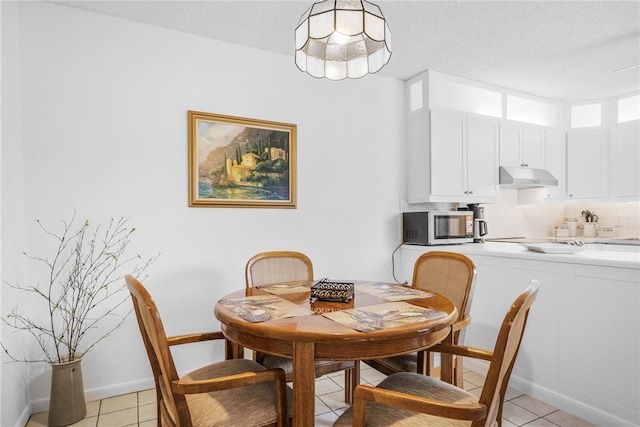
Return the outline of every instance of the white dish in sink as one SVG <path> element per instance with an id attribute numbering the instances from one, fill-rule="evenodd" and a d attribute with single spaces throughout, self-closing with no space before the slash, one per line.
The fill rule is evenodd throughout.
<path id="1" fill-rule="evenodd" d="M 521 243 L 521 245 L 530 250 L 533 251 L 545 253 L 564 254 L 571 254 L 580 252 L 585 250 L 586 248 L 582 246 L 571 245 L 567 244 L 557 243 L 541 243 L 531 244 Z"/>

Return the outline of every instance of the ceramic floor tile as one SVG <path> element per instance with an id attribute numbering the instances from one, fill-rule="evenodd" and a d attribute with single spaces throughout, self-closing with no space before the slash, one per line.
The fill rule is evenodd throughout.
<path id="1" fill-rule="evenodd" d="M 151 403 L 155 403 L 156 401 L 156 393 L 155 388 L 153 389 L 146 390 L 139 392 L 138 393 L 138 404 L 141 405 L 145 405 Z"/>
<path id="2" fill-rule="evenodd" d="M 339 391 L 343 391 L 343 386 L 339 385 L 333 379 L 326 377 L 325 379 L 324 377 L 317 380 L 315 384 L 315 395 L 322 395 Z"/>
<path id="3" fill-rule="evenodd" d="M 100 407 L 101 402 L 99 401 L 92 401 L 86 403 L 87 409 L 87 413 L 86 417 L 95 417 L 98 415 Z"/>
<path id="4" fill-rule="evenodd" d="M 322 414 L 321 414 L 315 417 L 314 427 L 331 427 L 337 419 L 339 417 L 333 412 L 332 411 Z"/>
<path id="5" fill-rule="evenodd" d="M 332 410 L 334 410 L 348 407 L 350 405 L 344 401 L 344 390 L 339 391 L 319 396 L 319 398 L 326 406 Z"/>
<path id="6" fill-rule="evenodd" d="M 99 415 L 97 427 L 111 427 L 122 426 L 137 425 L 138 421 L 138 409 L 139 408 L 135 407 L 122 410 Z"/>
<path id="7" fill-rule="evenodd" d="M 88 417 L 71 427 L 157 427 L 157 411 L 155 389 L 148 389 L 139 392 L 87 403 Z M 547 404 L 514 389 L 508 388 L 504 410 L 502 427 L 595 427 L 581 419 L 556 409 Z M 336 372 L 319 378 L 316 383 L 315 415 L 315 425 L 319 427 L 332 426 L 334 421 L 350 406 L 344 402 L 344 372 Z M 465 369 L 465 386 L 472 395 L 479 396 L 483 388 L 475 386 L 476 382 L 484 383 L 484 375 Z M 362 363 L 361 376 L 361 383 L 376 385 L 387 376 Z M 32 415 L 26 427 L 46 427 L 48 412 L 43 412 Z"/>
<path id="8" fill-rule="evenodd" d="M 338 372 L 333 372 L 325 375 L 324 377 L 332 378 L 339 382 L 339 383 L 343 383 L 345 375 L 345 371 L 336 371 Z"/>
<path id="9" fill-rule="evenodd" d="M 526 425 L 525 427 L 559 427 L 555 424 L 548 420 L 544 418 L 539 418 L 527 424 Z M 504 427 L 504 423 L 503 426 Z"/>
<path id="10" fill-rule="evenodd" d="M 42 412 L 34 414 L 33 414 L 28 421 L 26 427 L 36 427 L 47 426 L 48 420 L 48 412 Z"/>
<path id="11" fill-rule="evenodd" d="M 506 392 L 505 395 L 505 401 L 509 401 L 524 395 L 524 393 L 509 387 L 508 387 Z"/>
<path id="12" fill-rule="evenodd" d="M 527 395 L 524 395 L 511 400 L 511 402 L 539 416 L 543 417 L 557 411 L 557 408 L 543 402 Z"/>
<path id="13" fill-rule="evenodd" d="M 315 398 L 315 411 L 314 413 L 316 416 L 322 414 L 329 412 L 331 412 L 331 410 L 317 395 Z"/>
<path id="14" fill-rule="evenodd" d="M 481 374 L 471 371 L 469 371 L 463 375 L 463 377 L 465 384 L 465 389 L 467 389 L 467 382 L 471 383 L 477 387 L 482 387 L 484 384 L 485 380 L 485 376 Z M 469 388 L 473 388 L 475 387 L 471 387 Z"/>
<path id="15" fill-rule="evenodd" d="M 335 414 L 337 419 L 338 418 L 348 409 L 347 405 L 346 407 L 338 409 L 334 409 L 333 411 Z"/>
<path id="16" fill-rule="evenodd" d="M 157 418 L 157 403 L 152 403 L 150 404 L 142 405 L 138 407 L 138 417 L 139 421 L 144 421 L 153 420 Z"/>
<path id="17" fill-rule="evenodd" d="M 137 408 L 138 404 L 138 400 L 137 393 L 131 393 L 129 394 L 123 395 L 105 399 L 103 399 L 100 408 L 100 414 L 118 411 L 125 409 L 133 408 Z"/>
<path id="18" fill-rule="evenodd" d="M 361 382 L 363 383 L 365 382 L 374 385 L 376 385 L 387 377 L 385 375 L 374 369 L 361 370 Z"/>
<path id="19" fill-rule="evenodd" d="M 98 422 L 98 417 L 94 416 L 95 417 L 88 417 L 73 424 L 67 427 L 96 427 Z"/>
<path id="20" fill-rule="evenodd" d="M 48 412 L 40 412 L 42 413 L 37 413 L 31 416 L 26 426 L 24 427 L 46 427 L 48 424 Z M 87 415 L 85 418 L 67 427 L 96 427 L 97 423 L 97 417 Z M 97 403 L 99 404 L 99 400 Z"/>
<path id="21" fill-rule="evenodd" d="M 582 419 L 575 416 L 562 411 L 557 411 L 553 413 L 546 416 L 545 418 L 550 421 L 560 426 L 565 427 L 595 427 L 595 426 Z"/>
<path id="22" fill-rule="evenodd" d="M 505 402 L 503 408 L 503 418 L 508 420 L 516 425 L 520 426 L 539 418 L 539 416 L 533 413 L 510 402 Z"/>

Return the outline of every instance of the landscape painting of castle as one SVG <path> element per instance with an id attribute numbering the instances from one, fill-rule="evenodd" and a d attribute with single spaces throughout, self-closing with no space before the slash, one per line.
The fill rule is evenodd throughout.
<path id="1" fill-rule="evenodd" d="M 295 208 L 296 125 L 189 111 L 189 156 L 190 206 L 257 207 L 282 207 Z"/>

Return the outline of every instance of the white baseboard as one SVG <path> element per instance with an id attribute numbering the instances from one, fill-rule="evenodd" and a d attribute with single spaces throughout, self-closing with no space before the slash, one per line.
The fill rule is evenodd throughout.
<path id="1" fill-rule="evenodd" d="M 540 400 L 574 416 L 587 420 L 592 424 L 604 427 L 638 427 L 638 425 L 630 421 L 622 419 L 613 414 L 605 412 L 601 410 L 569 397 L 516 376 L 512 375 L 509 382 L 509 387 L 522 392 L 536 399 Z M 464 358 L 465 367 L 482 374 L 486 375 L 488 368 L 488 362 Z"/>
<path id="2" fill-rule="evenodd" d="M 27 425 L 31 415 L 31 411 L 29 410 L 28 406 L 25 406 L 25 407 L 21 414 L 17 420 L 15 426 L 13 427 L 23 427 Z"/>
<path id="3" fill-rule="evenodd" d="M 140 380 L 119 384 L 116 384 L 103 387 L 85 390 L 85 398 L 87 402 L 98 400 L 121 395 L 144 390 L 155 388 L 154 382 L 152 378 Z M 43 398 L 31 402 L 32 406 L 31 413 L 35 413 L 48 411 L 49 403 L 50 398 Z M 21 426 L 26 426 L 26 420 L 25 423 Z M 27 421 L 29 417 L 27 414 Z"/>

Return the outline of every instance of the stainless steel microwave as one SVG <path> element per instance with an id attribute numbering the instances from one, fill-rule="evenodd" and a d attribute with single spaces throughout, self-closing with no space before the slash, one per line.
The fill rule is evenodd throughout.
<path id="1" fill-rule="evenodd" d="M 421 245 L 439 245 L 469 243 L 473 242 L 473 211 L 433 211 L 403 212 L 403 243 Z"/>

